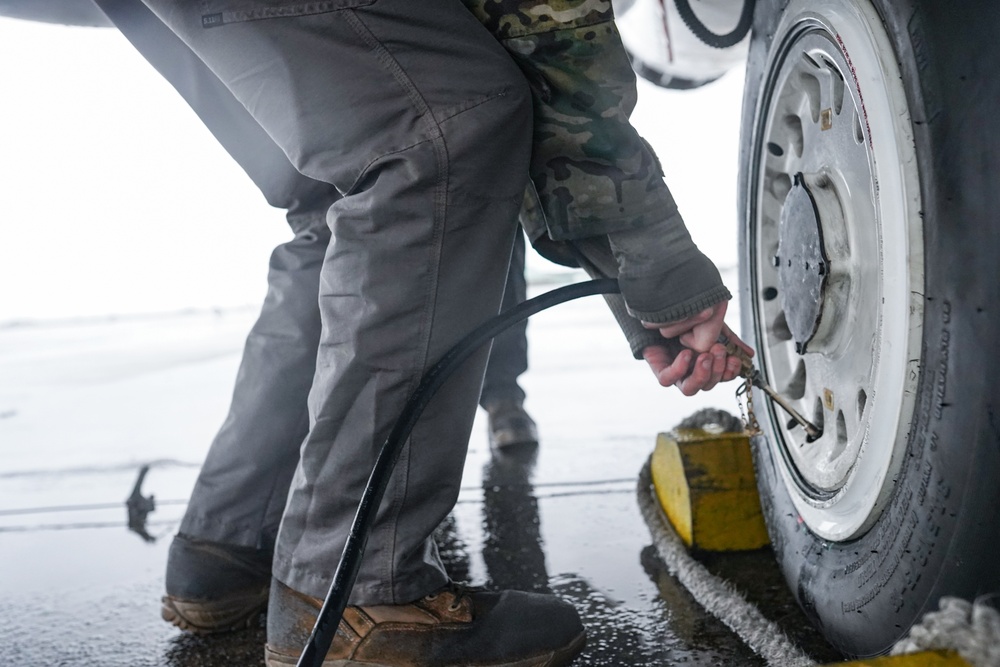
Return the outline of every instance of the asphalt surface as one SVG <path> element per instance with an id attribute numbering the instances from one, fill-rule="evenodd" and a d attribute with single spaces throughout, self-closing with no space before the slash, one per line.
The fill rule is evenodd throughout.
<path id="1" fill-rule="evenodd" d="M 183 634 L 158 618 L 167 549 L 208 442 L 224 416 L 243 340 L 255 314 L 248 310 L 0 328 L 0 645 L 5 665 L 185 666 L 262 665 L 263 624 L 226 636 L 203 638 Z M 719 621 L 707 615 L 667 573 L 656 554 L 635 502 L 635 477 L 655 445 L 655 436 L 703 406 L 736 410 L 732 384 L 691 400 L 657 386 L 644 364 L 633 360 L 600 298 L 589 298 L 534 317 L 529 328 L 531 368 L 521 381 L 529 396 L 526 406 L 539 424 L 541 446 L 504 456 L 491 456 L 482 413 L 474 427 L 459 503 L 437 535 L 452 577 L 488 587 L 551 591 L 577 606 L 588 629 L 588 646 L 575 665 L 760 665 L 765 664 Z M 712 570 L 727 577 L 810 654 L 824 662 L 838 658 L 806 621 L 791 598 L 768 550 L 703 558 Z M 150 466 L 142 491 L 157 503 L 140 532 L 128 530 L 124 504 L 143 465 Z"/>

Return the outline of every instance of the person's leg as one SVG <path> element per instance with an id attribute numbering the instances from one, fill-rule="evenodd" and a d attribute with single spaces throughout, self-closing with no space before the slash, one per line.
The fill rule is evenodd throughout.
<path id="1" fill-rule="evenodd" d="M 307 396 L 313 379 L 320 329 L 318 298 L 319 274 L 330 236 L 325 213 L 339 195 L 334 186 L 300 175 L 269 136 L 209 68 L 139 0 L 95 0 L 101 9 L 154 68 L 173 86 L 258 187 L 270 205 L 284 209 L 295 238 L 275 248 L 269 264 L 267 298 L 245 346 L 229 412 L 211 446 L 197 480 L 178 534 L 173 538 L 167 563 L 163 617 L 181 628 L 197 632 L 220 632 L 252 621 L 265 606 L 270 585 L 274 543 L 301 444 L 308 431 Z"/>
<path id="2" fill-rule="evenodd" d="M 505 53 L 458 1 L 436 0 L 416 6 L 402 0 L 350 0 L 302 5 L 286 3 L 289 16 L 253 21 L 257 14 L 193 13 L 168 0 L 146 1 L 194 49 L 306 175 L 335 184 L 347 193 L 329 212 L 334 235 L 321 273 L 320 300 L 323 329 L 315 378 L 309 401 L 312 421 L 278 540 L 275 574 L 285 583 L 312 595 L 324 595 L 332 575 L 331 556 L 338 555 L 376 453 L 418 377 L 469 329 L 498 311 L 530 149 L 530 109 L 524 79 Z M 446 582 L 427 537 L 454 503 L 486 355 L 485 351 L 449 381 L 429 407 L 403 454 L 373 533 L 354 595 L 360 602 L 393 602 L 413 599 Z M 338 63 L 338 67 L 317 67 L 318 62 Z M 266 3 L 243 3 L 264 10 Z"/>
<path id="3" fill-rule="evenodd" d="M 376 453 L 421 374 L 466 332 L 499 309 L 530 150 L 530 100 L 523 77 L 497 43 L 456 0 L 349 0 L 321 3 L 220 3 L 196 14 L 165 0 L 146 0 L 228 86 L 305 175 L 337 185 L 345 195 L 330 210 L 333 238 L 321 272 L 320 301 L 323 327 L 314 382 L 309 401 L 311 422 L 276 544 L 275 585 L 268 622 L 271 664 L 285 664 L 312 599 L 325 594 Z M 352 597 L 353 604 L 399 604 L 417 600 L 447 581 L 429 535 L 455 503 L 486 356 L 485 349 L 455 374 L 431 402 L 403 450 L 375 525 Z M 455 608 L 425 602 L 462 630 L 413 627 L 407 637 L 410 658 L 429 636 L 440 652 L 422 657 L 426 664 L 454 664 L 471 656 L 482 664 L 506 664 L 515 656 L 576 649 L 582 629 L 570 607 L 524 595 L 475 597 L 449 593 Z M 380 644 L 387 651 L 399 650 L 400 641 Z M 510 642 L 490 641 L 498 633 Z"/>
<path id="4" fill-rule="evenodd" d="M 526 395 L 517 382 L 518 377 L 526 371 L 528 366 L 527 353 L 526 320 L 511 327 L 500 334 L 494 339 L 484 380 L 480 403 L 483 409 L 498 401 L 522 402 Z M 519 230 L 516 236 L 502 302 L 501 311 L 509 310 L 526 300 L 525 261 L 525 243 L 523 234 Z"/>
<path id="5" fill-rule="evenodd" d="M 248 335 L 236 381 L 229 413 L 210 447 L 180 527 L 180 533 L 202 539 L 272 551 L 291 478 L 298 461 L 298 450 L 309 429 L 306 401 L 315 369 L 320 327 L 318 300 L 319 276 L 330 234 L 322 212 L 304 220 L 294 239 L 276 248 L 271 256 L 268 278 L 268 293 L 259 317 Z"/>
<path id="6" fill-rule="evenodd" d="M 212 442 L 198 477 L 177 535 L 172 542 L 167 565 L 162 614 L 167 621 L 193 632 L 225 631 L 253 621 L 266 605 L 271 579 L 274 543 L 301 445 L 308 431 L 307 398 L 315 368 L 320 326 L 318 302 L 319 276 L 330 234 L 323 213 L 306 216 L 288 216 L 296 230 L 294 239 L 277 247 L 271 255 L 268 277 L 268 291 L 261 313 L 248 335 L 227 418 Z"/>
<path id="7" fill-rule="evenodd" d="M 298 450 L 309 428 L 306 401 L 313 377 L 320 330 L 318 299 L 319 272 L 330 236 L 325 217 L 328 208 L 339 196 L 334 186 L 299 174 L 272 139 L 199 57 L 139 0 L 96 0 L 97 4 L 146 59 L 177 90 L 222 145 L 260 189 L 270 204 L 285 210 L 295 239 L 274 249 L 268 272 L 268 293 L 260 315 L 247 340 L 229 414 L 210 448 L 179 532 L 198 539 L 271 551 L 285 502 L 287 488 L 298 459 Z"/>
<path id="8" fill-rule="evenodd" d="M 497 336 L 493 343 L 485 375 L 480 401 L 480 406 L 487 411 L 489 420 L 488 427 L 491 447 L 501 449 L 512 446 L 538 444 L 536 425 L 524 409 L 523 404 L 525 393 L 518 383 L 518 377 L 528 369 L 527 321 L 522 321 Z M 519 230 L 516 236 L 501 309 L 505 311 L 526 300 L 525 263 L 525 237 Z"/>

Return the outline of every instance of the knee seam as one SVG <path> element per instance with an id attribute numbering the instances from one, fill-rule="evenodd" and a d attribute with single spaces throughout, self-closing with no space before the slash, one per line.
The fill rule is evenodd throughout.
<path id="1" fill-rule="evenodd" d="M 424 121 L 429 137 L 417 144 L 430 141 L 438 171 L 437 181 L 434 188 L 434 219 L 433 230 L 435 254 L 433 259 L 434 267 L 429 273 L 431 283 L 423 293 L 430 295 L 423 311 L 420 332 L 420 342 L 421 358 L 417 367 L 423 368 L 428 362 L 433 314 L 437 298 L 437 287 L 441 258 L 441 242 L 447 218 L 447 202 L 450 168 L 448 150 L 442 129 L 426 101 L 401 65 L 364 22 L 355 10 L 347 10 L 345 14 L 347 22 L 373 50 L 377 58 L 401 87 Z M 391 517 L 390 525 L 397 525 L 408 491 L 407 484 L 408 470 L 402 476 L 403 481 L 391 499 L 386 514 Z M 396 530 L 392 533 L 389 557 L 383 565 L 383 581 L 388 581 L 390 590 L 395 590 L 396 585 L 394 569 L 397 556 Z M 401 454 L 397 465 L 409 467 L 408 446 Z M 412 393 L 421 378 L 415 377 L 410 381 L 407 393 Z"/>
<path id="2" fill-rule="evenodd" d="M 436 130 L 437 138 L 441 134 L 440 130 L 428 104 L 403 68 L 385 46 L 375 35 L 355 10 L 346 10 L 345 15 L 347 22 L 351 27 L 368 46 L 372 48 L 377 58 L 402 88 L 421 116 L 431 120 L 427 124 L 429 129 Z M 432 139 L 436 138 L 432 132 Z"/>

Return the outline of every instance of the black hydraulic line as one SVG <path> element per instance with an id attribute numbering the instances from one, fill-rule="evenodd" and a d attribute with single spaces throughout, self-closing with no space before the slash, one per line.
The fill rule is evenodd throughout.
<path id="1" fill-rule="evenodd" d="M 698 39 L 712 47 L 722 49 L 736 45 L 746 36 L 751 28 L 756 0 L 744 0 L 742 12 L 736 25 L 731 32 L 721 35 L 715 33 L 704 24 L 697 16 L 693 10 L 689 0 L 675 0 L 675 5 L 682 20 Z"/>
<path id="2" fill-rule="evenodd" d="M 432 367 L 427 371 L 406 403 L 378 455 L 359 505 L 332 582 L 311 634 L 296 667 L 321 667 L 340 622 L 356 577 L 372 526 L 393 469 L 409 434 L 432 397 L 454 370 L 482 345 L 512 325 L 555 305 L 586 296 L 620 293 L 618 282 L 613 279 L 598 279 L 562 287 L 528 300 L 492 318 L 459 341 Z"/>

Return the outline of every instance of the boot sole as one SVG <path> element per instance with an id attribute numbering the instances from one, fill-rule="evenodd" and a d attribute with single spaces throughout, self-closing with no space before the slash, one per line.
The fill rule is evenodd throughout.
<path id="1" fill-rule="evenodd" d="M 161 618 L 182 630 L 196 634 L 212 634 L 237 630 L 252 626 L 267 606 L 269 586 L 265 586 L 258 591 L 228 598 L 224 601 L 208 602 L 201 600 L 186 600 L 164 595 L 161 601 Z"/>
<path id="2" fill-rule="evenodd" d="M 490 439 L 490 447 L 494 450 L 504 451 L 518 449 L 527 449 L 539 446 L 539 441 L 537 437 L 523 437 L 517 438 Z"/>
<path id="3" fill-rule="evenodd" d="M 476 667 L 563 667 L 570 664 L 584 647 L 586 643 L 586 633 L 582 633 L 565 647 L 528 658 L 510 662 L 475 663 Z M 265 663 L 267 667 L 286 667 L 298 665 L 298 657 L 275 652 L 267 645 L 265 651 Z M 367 661 L 363 662 L 349 659 L 329 659 L 322 662 L 322 667 L 400 667 L 392 664 Z"/>

